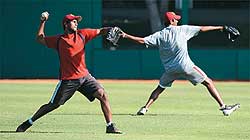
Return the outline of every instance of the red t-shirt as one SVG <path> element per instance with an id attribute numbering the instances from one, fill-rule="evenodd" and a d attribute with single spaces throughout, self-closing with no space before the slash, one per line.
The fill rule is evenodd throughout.
<path id="1" fill-rule="evenodd" d="M 60 74 L 59 79 L 63 80 L 78 79 L 85 76 L 89 73 L 86 67 L 85 60 L 85 44 L 89 41 L 97 36 L 97 29 L 81 29 L 77 31 L 78 33 L 82 34 L 83 38 L 83 40 L 80 35 L 76 33 L 70 34 L 65 35 L 67 34 L 52 36 L 45 37 L 45 40 L 48 48 L 53 48 L 57 50 L 59 55 L 60 65 Z"/>

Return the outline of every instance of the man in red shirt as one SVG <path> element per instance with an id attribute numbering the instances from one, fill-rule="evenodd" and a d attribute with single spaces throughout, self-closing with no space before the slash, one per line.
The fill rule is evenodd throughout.
<path id="1" fill-rule="evenodd" d="M 37 35 L 37 41 L 41 44 L 53 49 L 57 50 L 59 56 L 60 64 L 60 69 L 59 82 L 53 94 L 49 103 L 42 105 L 36 113 L 30 118 L 21 124 L 16 130 L 16 132 L 24 132 L 38 119 L 62 105 L 73 96 L 76 91 L 78 91 L 82 94 L 91 102 L 96 98 L 100 101 L 101 106 L 107 125 L 106 129 L 106 133 L 110 133 L 121 134 L 122 132 L 116 128 L 112 120 L 112 115 L 110 106 L 107 95 L 104 89 L 97 81 L 88 71 L 86 67 L 85 60 L 85 45 L 86 43 L 99 35 L 105 35 L 109 28 L 91 29 L 77 29 L 78 24 L 82 19 L 82 17 L 71 14 L 66 15 L 63 19 L 62 23 L 64 31 L 64 34 L 52 36 L 45 36 L 44 31 L 45 22 L 47 21 L 49 16 L 48 12 L 43 12 L 41 18 L 41 20 Z"/>

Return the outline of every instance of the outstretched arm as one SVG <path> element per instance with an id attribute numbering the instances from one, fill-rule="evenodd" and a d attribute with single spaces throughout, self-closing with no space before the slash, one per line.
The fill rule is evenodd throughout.
<path id="1" fill-rule="evenodd" d="M 102 27 L 104 28 L 97 29 L 97 34 L 100 35 L 106 35 L 108 32 L 112 27 Z"/>
<path id="2" fill-rule="evenodd" d="M 223 30 L 223 26 L 201 26 L 200 25 L 201 29 L 200 31 L 204 32 L 214 30 Z"/>
<path id="3" fill-rule="evenodd" d="M 45 36 L 44 31 L 45 23 L 48 19 L 49 13 L 47 12 L 43 12 L 41 16 L 41 20 L 40 23 L 36 37 L 36 39 L 40 44 L 45 45 L 46 45 L 46 43 L 44 38 Z"/>
<path id="4" fill-rule="evenodd" d="M 144 43 L 144 38 L 140 37 L 133 36 L 128 34 L 124 32 L 122 34 L 123 39 L 124 38 L 126 38 L 140 44 L 144 44 L 145 42 Z"/>
<path id="5" fill-rule="evenodd" d="M 144 44 L 144 38 L 133 36 L 126 33 L 122 31 L 121 37 L 122 36 L 124 38 L 126 38 L 133 41 L 137 43 Z M 96 34 L 101 35 L 106 35 L 112 27 L 104 27 L 97 30 L 98 33 Z"/>

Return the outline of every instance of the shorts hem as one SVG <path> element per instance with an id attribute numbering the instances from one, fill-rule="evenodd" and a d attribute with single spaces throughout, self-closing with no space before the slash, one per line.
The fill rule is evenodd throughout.
<path id="1" fill-rule="evenodd" d="M 164 86 L 160 84 L 159 85 L 160 87 L 165 89 L 166 88 L 170 86 Z"/>

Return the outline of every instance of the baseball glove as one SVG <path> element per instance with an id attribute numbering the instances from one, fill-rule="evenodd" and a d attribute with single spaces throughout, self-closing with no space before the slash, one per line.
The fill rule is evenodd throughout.
<path id="1" fill-rule="evenodd" d="M 240 32 L 235 28 L 231 26 L 223 26 L 223 31 L 227 36 L 227 38 L 233 42 L 240 36 Z"/>
<path id="2" fill-rule="evenodd" d="M 107 34 L 106 40 L 112 44 L 112 45 L 117 46 L 119 45 L 117 44 L 119 40 L 122 33 L 122 30 L 118 27 L 114 27 L 110 29 Z"/>

